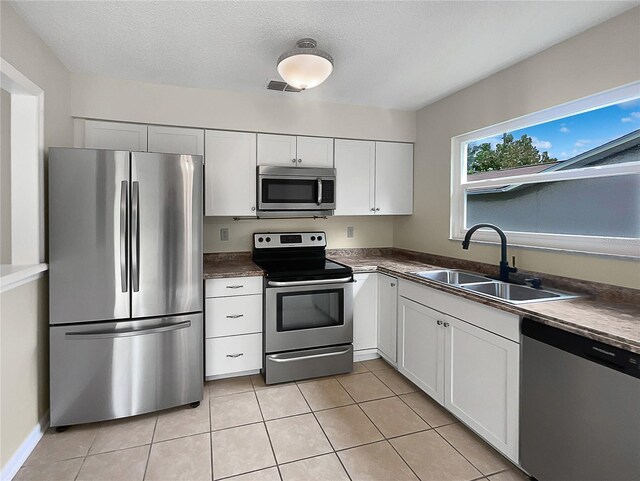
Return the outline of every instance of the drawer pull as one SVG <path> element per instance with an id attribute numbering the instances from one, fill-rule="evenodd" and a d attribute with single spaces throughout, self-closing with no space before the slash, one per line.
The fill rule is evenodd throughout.
<path id="1" fill-rule="evenodd" d="M 235 314 L 233 315 L 227 315 L 226 318 L 233 319 L 240 318 L 244 316 L 243 314 Z"/>
<path id="2" fill-rule="evenodd" d="M 234 354 L 227 354 L 226 357 L 233 358 L 237 358 L 241 356 L 243 356 L 244 353 L 238 353 Z"/>
<path id="3" fill-rule="evenodd" d="M 442 320 L 438 320 L 437 323 L 437 325 L 443 325 L 443 321 Z"/>
<path id="4" fill-rule="evenodd" d="M 241 285 L 232 285 L 230 286 L 226 286 L 227 289 L 235 289 L 242 288 L 245 286 Z"/>

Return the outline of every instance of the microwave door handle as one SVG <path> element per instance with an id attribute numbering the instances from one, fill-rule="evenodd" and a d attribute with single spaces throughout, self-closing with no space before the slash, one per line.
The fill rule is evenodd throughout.
<path id="1" fill-rule="evenodd" d="M 317 205 L 320 206 L 322 202 L 322 179 L 318 178 L 317 180 L 318 190 Z"/>

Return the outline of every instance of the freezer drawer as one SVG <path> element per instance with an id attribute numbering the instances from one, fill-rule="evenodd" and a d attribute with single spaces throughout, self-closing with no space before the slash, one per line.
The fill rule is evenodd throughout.
<path id="1" fill-rule="evenodd" d="M 203 399 L 203 319 L 201 313 L 143 320 L 56 326 L 50 327 L 51 349 L 50 355 L 51 383 L 51 426 L 61 426 L 121 418 L 199 401 Z"/>

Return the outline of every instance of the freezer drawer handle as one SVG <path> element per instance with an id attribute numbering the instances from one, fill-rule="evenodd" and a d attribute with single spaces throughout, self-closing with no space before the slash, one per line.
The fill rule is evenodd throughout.
<path id="1" fill-rule="evenodd" d="M 310 355 L 302 355 L 298 357 L 280 359 L 275 357 L 269 357 L 269 360 L 278 363 L 297 362 L 295 361 L 310 359 L 323 358 L 336 356 L 343 355 L 349 352 L 351 348 L 348 348 L 340 351 Z"/>
<path id="2" fill-rule="evenodd" d="M 244 353 L 238 353 L 234 354 L 227 354 L 226 357 L 233 358 L 237 358 L 241 356 L 243 356 Z"/>
<path id="3" fill-rule="evenodd" d="M 227 315 L 226 318 L 233 319 L 239 318 L 245 316 L 242 314 L 235 314 L 233 315 Z"/>
<path id="4" fill-rule="evenodd" d="M 141 329 L 135 329 L 123 331 L 110 330 L 85 332 L 70 332 L 66 333 L 65 337 L 71 339 L 83 340 L 90 339 L 120 338 L 125 337 L 131 337 L 166 332 L 187 328 L 191 326 L 191 321 L 183 321 L 177 323 L 152 327 Z"/>
<path id="5" fill-rule="evenodd" d="M 128 252 L 127 248 L 128 226 L 128 181 L 122 181 L 121 184 L 120 219 L 120 259 L 121 281 L 121 292 L 128 292 Z"/>
<path id="6" fill-rule="evenodd" d="M 231 286 L 226 286 L 227 289 L 236 289 L 244 287 L 243 285 L 229 285 Z"/>
<path id="7" fill-rule="evenodd" d="M 139 292 L 139 281 L 140 277 L 139 272 L 139 256 L 140 252 L 139 225 L 139 181 L 134 181 L 132 185 L 132 288 L 134 292 Z"/>

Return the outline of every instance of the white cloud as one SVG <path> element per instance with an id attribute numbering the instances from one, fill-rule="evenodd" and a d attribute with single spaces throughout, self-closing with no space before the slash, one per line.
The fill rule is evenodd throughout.
<path id="1" fill-rule="evenodd" d="M 634 112 L 630 112 L 629 115 L 630 116 L 622 117 L 621 120 L 624 124 L 625 123 L 640 121 L 640 112 L 636 111 Z"/>
<path id="2" fill-rule="evenodd" d="M 536 137 L 532 137 L 532 143 L 535 148 L 546 150 L 551 149 L 552 145 L 551 142 L 545 140 L 541 140 Z"/>
<path id="3" fill-rule="evenodd" d="M 563 126 L 558 130 L 563 133 L 567 133 L 571 131 L 570 130 L 568 127 L 564 126 Z"/>
<path id="4" fill-rule="evenodd" d="M 585 147 L 586 146 L 592 142 L 592 140 L 588 139 L 579 139 L 575 142 L 574 146 L 577 148 Z"/>

